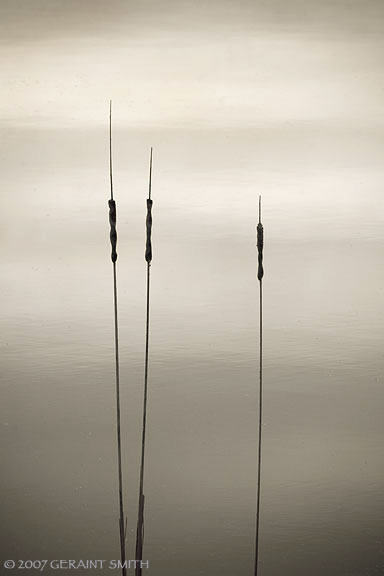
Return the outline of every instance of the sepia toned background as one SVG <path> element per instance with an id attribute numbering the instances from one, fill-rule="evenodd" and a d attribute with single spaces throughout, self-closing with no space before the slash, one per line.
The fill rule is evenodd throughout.
<path id="1" fill-rule="evenodd" d="M 379 0 L 210 0 L 0 0 L 0 95 L 1 409 L 1 562 L 7 559 L 119 559 L 112 285 L 108 216 L 108 106 L 112 98 L 115 199 L 117 203 L 122 422 L 125 502 L 128 519 L 128 558 L 134 558 L 143 380 L 146 267 L 144 253 L 149 150 L 153 145 L 153 247 L 144 555 L 154 576 L 252 575 L 254 553 L 258 388 L 258 300 L 256 234 L 258 195 L 262 193 L 265 242 L 264 313 L 265 370 L 260 566 L 261 576 L 377 576 L 384 571 L 383 302 L 384 4 Z"/>

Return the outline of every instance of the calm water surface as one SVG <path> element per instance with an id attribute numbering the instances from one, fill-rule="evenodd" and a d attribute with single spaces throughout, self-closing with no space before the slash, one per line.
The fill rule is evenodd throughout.
<path id="1" fill-rule="evenodd" d="M 254 551 L 258 388 L 258 294 L 255 240 L 258 194 L 263 193 L 265 240 L 264 320 L 265 324 L 265 372 L 261 530 L 261 575 L 266 576 L 375 576 L 384 572 L 383 355 L 383 287 L 382 174 L 375 135 L 352 132 L 340 143 L 332 128 L 317 131 L 316 150 L 308 150 L 308 126 L 291 132 L 246 132 L 128 133 L 116 131 L 115 192 L 118 209 L 118 271 L 121 353 L 122 419 L 125 505 L 128 518 L 128 557 L 134 558 L 144 357 L 145 282 L 144 233 L 148 149 L 155 146 L 151 340 L 146 475 L 145 556 L 155 576 L 251 575 Z M 6 559 L 119 559 L 112 295 L 112 272 L 109 254 L 105 133 L 38 132 L 40 152 L 33 152 L 34 131 L 21 134 L 14 130 L 12 144 L 19 152 L 10 189 L 4 191 L 2 309 L 2 473 L 0 483 L 3 500 L 2 556 Z"/>

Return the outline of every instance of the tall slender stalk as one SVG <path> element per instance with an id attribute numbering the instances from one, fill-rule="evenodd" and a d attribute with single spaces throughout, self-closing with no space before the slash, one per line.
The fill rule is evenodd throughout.
<path id="1" fill-rule="evenodd" d="M 262 370 L 263 366 L 263 323 L 262 288 L 262 279 L 264 274 L 263 265 L 263 246 L 264 242 L 263 233 L 263 226 L 261 222 L 261 196 L 259 196 L 259 221 L 257 227 L 258 270 L 257 274 L 259 282 L 259 406 L 258 429 L 258 459 L 257 486 L 256 519 L 256 533 L 255 556 L 254 575 L 258 576 L 259 556 L 259 544 L 260 522 L 260 504 L 261 482 L 261 467 L 262 445 L 262 419 L 263 397 L 263 385 L 262 378 L 263 374 Z"/>
<path id="2" fill-rule="evenodd" d="M 126 531 L 123 498 L 123 478 L 122 469 L 121 446 L 120 406 L 120 383 L 119 360 L 118 310 L 117 301 L 117 273 L 116 269 L 117 255 L 116 249 L 117 245 L 116 216 L 116 204 L 113 197 L 112 157 L 112 103 L 110 100 L 109 127 L 109 157 L 110 189 L 111 197 L 108 202 L 109 206 L 110 238 L 112 248 L 111 257 L 113 265 L 114 323 L 115 349 L 115 370 L 116 392 L 116 409 L 117 431 L 118 472 L 119 492 L 119 505 L 120 515 L 119 519 L 120 535 L 121 560 L 122 564 L 122 575 L 126 576 L 126 553 L 125 549 Z"/>
<path id="3" fill-rule="evenodd" d="M 138 515 L 136 541 L 136 557 L 135 576 L 141 576 L 142 572 L 142 566 L 144 538 L 144 476 L 145 454 L 146 431 L 147 409 L 148 381 L 149 340 L 149 326 L 150 304 L 150 270 L 152 258 L 151 232 L 152 226 L 152 206 L 153 202 L 151 198 L 152 168 L 152 149 L 151 147 L 150 158 L 149 187 L 149 196 L 147 200 L 146 232 L 147 230 L 145 258 L 147 263 L 146 313 L 146 329 L 145 352 L 144 398 L 143 406 L 142 434 L 140 475 L 139 486 Z"/>

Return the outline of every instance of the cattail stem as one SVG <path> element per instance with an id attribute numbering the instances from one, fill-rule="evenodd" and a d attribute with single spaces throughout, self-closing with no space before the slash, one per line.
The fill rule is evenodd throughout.
<path id="1" fill-rule="evenodd" d="M 152 149 L 151 147 L 150 160 L 149 187 L 149 192 L 147 201 L 146 236 L 146 244 L 145 257 L 147 264 L 146 308 L 146 326 L 145 349 L 145 363 L 144 386 L 143 412 L 142 427 L 141 458 L 138 507 L 138 515 L 136 539 L 136 557 L 135 576 L 142 576 L 142 568 L 141 563 L 143 559 L 144 531 L 144 504 L 145 500 L 144 493 L 144 477 L 145 455 L 147 413 L 148 379 L 149 348 L 150 292 L 150 270 L 152 258 L 152 246 L 151 242 L 152 220 L 152 205 L 151 192 L 152 170 Z"/>
<path id="2" fill-rule="evenodd" d="M 260 513 L 261 476 L 262 446 L 262 420 L 263 398 L 263 382 L 262 380 L 263 372 L 263 304 L 262 279 L 264 274 L 263 265 L 263 246 L 264 242 L 263 227 L 261 220 L 261 195 L 259 198 L 259 222 L 257 226 L 258 271 L 259 289 L 259 400 L 258 423 L 258 451 L 257 460 L 258 464 L 257 475 L 257 488 L 256 511 L 256 531 L 255 556 L 254 575 L 258 576 L 259 556 Z"/>
<path id="3" fill-rule="evenodd" d="M 122 571 L 122 575 L 126 576 L 126 553 L 125 549 L 126 533 L 126 521 L 124 513 L 123 494 L 123 482 L 122 465 L 121 448 L 120 385 L 119 356 L 118 314 L 117 297 L 117 254 L 116 250 L 117 244 L 116 219 L 116 205 L 113 196 L 112 163 L 112 139 L 111 120 L 112 104 L 110 100 L 109 132 L 110 185 L 111 197 L 109 204 L 110 237 L 112 249 L 111 257 L 113 265 L 113 288 L 114 310 L 115 363 L 116 401 L 116 418 L 117 438 L 118 472 L 119 494 L 119 507 L 120 515 L 119 519 Z"/>

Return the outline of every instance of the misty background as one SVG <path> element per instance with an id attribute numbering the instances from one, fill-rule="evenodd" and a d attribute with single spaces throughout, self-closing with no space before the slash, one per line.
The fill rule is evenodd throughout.
<path id="1" fill-rule="evenodd" d="M 119 553 L 112 285 L 108 215 L 108 100 L 113 99 L 114 191 L 117 209 L 122 421 L 125 505 L 128 518 L 128 558 L 133 558 L 137 508 L 141 414 L 143 393 L 146 265 L 144 260 L 149 151 L 153 145 L 153 246 L 144 554 L 155 576 L 252 574 L 254 553 L 258 390 L 258 300 L 256 230 L 259 193 L 263 197 L 264 249 L 264 410 L 260 566 L 262 576 L 376 576 L 384 570 L 383 357 L 383 289 L 384 5 L 380 0 L 198 1 L 177 0 L 0 0 L 0 163 L 1 339 L 2 559 L 118 559 Z"/>

